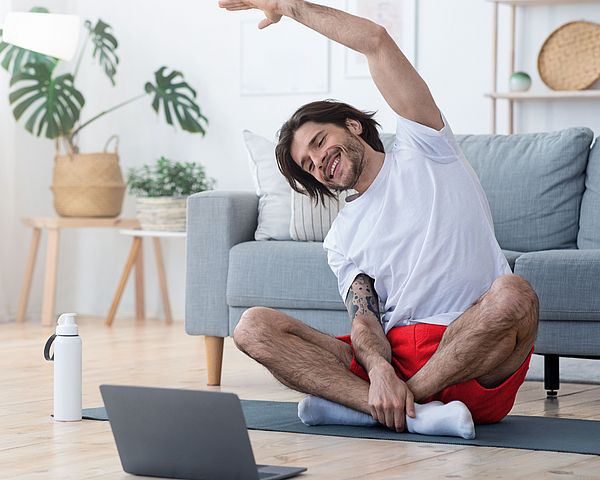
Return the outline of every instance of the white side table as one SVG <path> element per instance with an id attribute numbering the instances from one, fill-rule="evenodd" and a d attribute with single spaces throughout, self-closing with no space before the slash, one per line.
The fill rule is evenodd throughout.
<path id="1" fill-rule="evenodd" d="M 186 238 L 186 232 L 153 231 L 149 230 L 133 229 L 118 230 L 120 234 L 131 236 L 133 239 L 131 248 L 116 292 L 108 315 L 106 321 L 106 325 L 112 325 L 119 304 L 133 266 L 135 265 L 136 269 L 136 319 L 141 320 L 145 319 L 144 299 L 143 258 L 142 241 L 144 237 L 151 237 L 153 241 L 159 279 L 160 288 L 166 322 L 168 324 L 173 323 L 169 299 L 160 238 L 170 238 L 174 237 L 181 238 Z"/>

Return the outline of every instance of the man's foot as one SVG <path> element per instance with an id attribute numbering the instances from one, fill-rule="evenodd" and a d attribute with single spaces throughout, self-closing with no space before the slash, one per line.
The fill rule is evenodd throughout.
<path id="1" fill-rule="evenodd" d="M 379 423 L 370 415 L 327 400 L 316 396 L 309 395 L 302 400 L 298 405 L 298 416 L 303 423 L 310 426 L 321 425 L 340 425 L 363 426 L 373 426 Z"/>
<path id="2" fill-rule="evenodd" d="M 406 417 L 407 428 L 409 432 L 427 435 L 454 436 L 461 437 L 465 439 L 475 439 L 475 429 L 471 414 L 465 404 L 459 401 L 454 401 L 444 404 L 439 401 L 435 401 L 425 404 L 419 404 L 415 403 L 416 418 Z"/>
<path id="3" fill-rule="evenodd" d="M 471 414 L 464 403 L 456 400 L 447 404 L 436 401 L 425 404 L 415 404 L 416 418 L 406 417 L 407 428 L 409 432 L 427 435 L 454 436 L 469 439 L 475 438 L 475 429 Z M 303 423 L 310 426 L 321 425 L 341 425 L 364 426 L 374 426 L 380 424 L 372 416 L 316 396 L 311 395 L 303 399 L 298 406 L 298 416 Z"/>

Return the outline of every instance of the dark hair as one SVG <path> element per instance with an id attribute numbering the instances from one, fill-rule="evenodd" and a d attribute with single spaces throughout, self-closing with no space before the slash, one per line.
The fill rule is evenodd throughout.
<path id="1" fill-rule="evenodd" d="M 357 120 L 362 126 L 361 138 L 376 151 L 385 152 L 377 129 L 379 125 L 373 118 L 376 112 L 364 112 L 344 103 L 331 100 L 324 100 L 309 103 L 299 108 L 288 121 L 284 123 L 279 132 L 279 139 L 276 148 L 276 158 L 279 169 L 292 188 L 299 193 L 306 194 L 318 204 L 319 199 L 323 204 L 325 197 L 335 197 L 334 192 L 319 182 L 310 174 L 295 163 L 291 155 L 291 145 L 296 131 L 304 124 L 310 121 L 322 124 L 329 123 L 334 124 L 347 130 L 347 119 Z"/>

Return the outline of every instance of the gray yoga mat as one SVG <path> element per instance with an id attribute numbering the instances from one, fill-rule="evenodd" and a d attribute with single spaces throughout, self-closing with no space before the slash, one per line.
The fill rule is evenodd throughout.
<path id="1" fill-rule="evenodd" d="M 317 426 L 310 427 L 303 424 L 297 417 L 297 402 L 280 402 L 241 400 L 248 429 L 307 434 L 417 442 L 526 449 L 600 455 L 600 421 L 511 415 L 498 424 L 476 426 L 477 439 L 469 440 L 454 437 L 431 436 L 394 432 L 383 427 Z M 83 419 L 108 420 L 104 407 L 83 409 Z"/>

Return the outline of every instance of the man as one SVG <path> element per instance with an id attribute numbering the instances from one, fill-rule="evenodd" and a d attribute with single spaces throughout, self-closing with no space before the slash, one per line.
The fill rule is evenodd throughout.
<path id="1" fill-rule="evenodd" d="M 368 424 L 375 421 L 398 431 L 407 429 L 421 433 L 453 434 L 469 437 L 469 410 L 475 423 L 494 423 L 508 414 L 527 371 L 537 330 L 538 298 L 529 283 L 512 273 L 495 239 L 489 207 L 479 181 L 460 150 L 445 119 L 436 106 L 429 89 L 384 28 L 368 20 L 301 0 L 220 0 L 220 6 L 229 10 L 259 8 L 265 15 L 258 28 L 264 28 L 287 16 L 367 57 L 372 78 L 389 106 L 398 115 L 396 139 L 392 153 L 385 154 L 372 115 L 338 102 L 314 102 L 300 108 L 282 127 L 276 153 L 278 166 L 293 188 L 320 200 L 338 190 L 354 189 L 357 193 L 347 199 L 324 242 L 329 263 L 336 276 L 352 321 L 351 336 L 338 339 L 322 334 L 283 313 L 260 306 L 245 311 L 233 335 L 237 346 L 268 368 L 279 381 L 310 396 L 300 404 L 300 417 L 307 423 L 337 423 Z"/>

